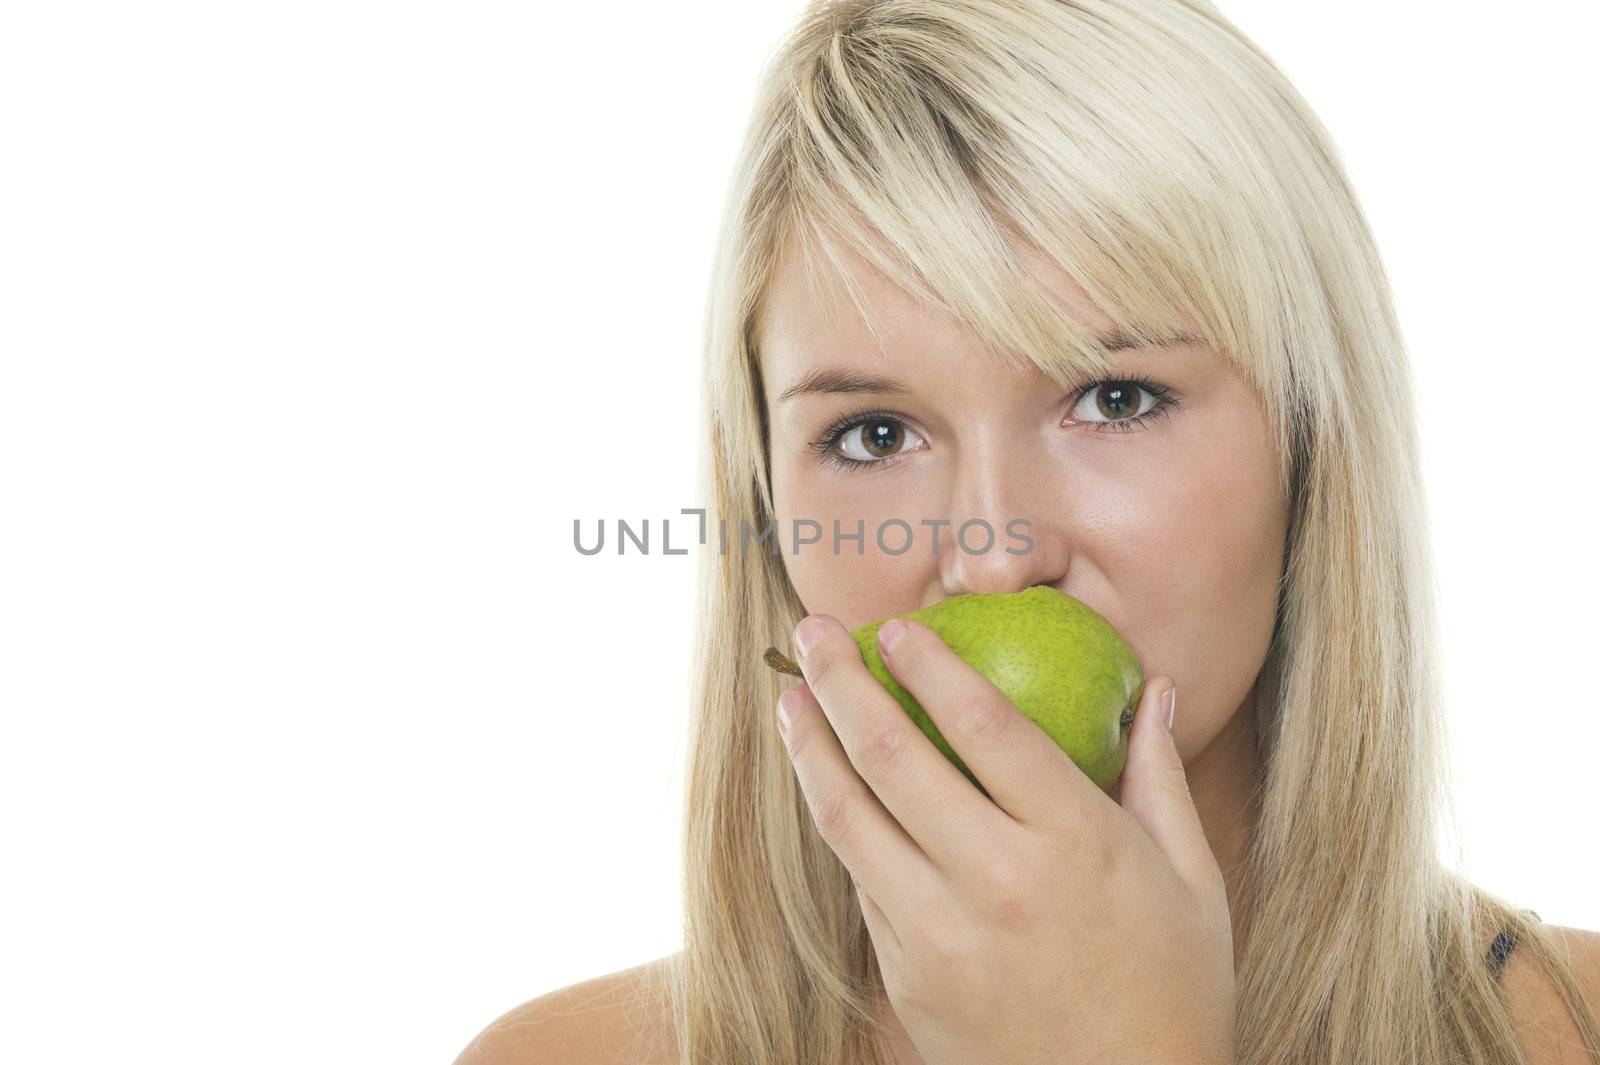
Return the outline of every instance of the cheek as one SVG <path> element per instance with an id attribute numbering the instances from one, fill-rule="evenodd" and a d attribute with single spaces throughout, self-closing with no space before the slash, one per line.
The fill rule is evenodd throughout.
<path id="1" fill-rule="evenodd" d="M 874 471 L 852 474 L 841 470 L 773 470 L 776 533 L 782 537 L 783 565 L 807 612 L 832 614 L 850 628 L 890 613 L 922 606 L 921 596 L 938 561 L 931 554 L 932 528 L 919 524 L 922 518 L 941 516 L 916 494 L 916 488 Z"/>
<path id="2" fill-rule="evenodd" d="M 1121 510 L 1124 564 L 1146 575 L 1145 583 L 1156 599 L 1175 606 L 1224 611 L 1223 619 L 1241 608 L 1254 609 L 1251 600 L 1265 593 L 1274 602 L 1281 562 L 1285 504 L 1277 483 L 1276 463 L 1262 412 L 1240 391 L 1217 402 L 1204 418 L 1191 417 L 1132 478 L 1135 502 Z M 1220 619 L 1214 615 L 1197 619 L 1211 623 Z"/>
<path id="3" fill-rule="evenodd" d="M 1222 724 L 1249 694 L 1270 644 L 1283 559 L 1284 503 L 1277 490 L 1274 457 L 1251 421 L 1200 438 L 1180 441 L 1139 479 L 1138 502 L 1119 509 L 1112 553 L 1104 555 L 1107 579 L 1145 670 L 1168 673 L 1177 678 L 1190 713 L 1189 739 L 1203 739 Z"/>
<path id="4" fill-rule="evenodd" d="M 1265 643 L 1260 631 L 1265 624 L 1268 632 L 1276 603 L 1276 591 L 1281 562 L 1281 522 L 1276 518 L 1270 493 L 1257 495 L 1258 483 L 1241 477 L 1236 469 L 1224 469 L 1174 495 L 1174 505 L 1161 527 L 1160 542 L 1147 544 L 1148 558 L 1160 559 L 1153 575 L 1160 579 L 1165 591 L 1151 593 L 1183 619 L 1197 642 L 1230 642 Z"/>

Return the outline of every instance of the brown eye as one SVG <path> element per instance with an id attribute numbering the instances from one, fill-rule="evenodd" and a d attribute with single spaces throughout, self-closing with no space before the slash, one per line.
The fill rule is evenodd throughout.
<path id="1" fill-rule="evenodd" d="M 1138 415 L 1143 391 L 1138 385 L 1127 381 L 1112 381 L 1097 385 L 1085 397 L 1094 399 L 1095 410 L 1107 420 L 1116 420 Z"/>
<path id="2" fill-rule="evenodd" d="M 841 454 L 847 459 L 858 462 L 874 462 L 894 455 L 904 448 L 908 439 L 921 440 L 900 422 L 886 418 L 871 418 L 861 422 L 847 431 L 840 437 L 838 445 Z"/>
<path id="3" fill-rule="evenodd" d="M 1165 415 L 1168 408 L 1177 406 L 1177 399 L 1168 395 L 1168 388 L 1137 378 L 1133 379 L 1109 379 L 1091 383 L 1082 390 L 1071 414 L 1072 420 L 1085 423 L 1097 431 L 1122 431 L 1143 427 L 1152 418 Z"/>

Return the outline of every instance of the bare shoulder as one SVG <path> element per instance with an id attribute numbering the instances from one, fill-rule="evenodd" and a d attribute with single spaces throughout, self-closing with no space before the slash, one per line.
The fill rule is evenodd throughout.
<path id="1" fill-rule="evenodd" d="M 460 1054 L 453 1065 L 544 1065 L 557 1062 L 567 1065 L 669 1065 L 676 1059 L 676 1047 L 664 984 L 665 968 L 675 957 L 671 955 L 642 965 L 593 978 L 546 993 L 508 1011 L 485 1027 Z"/>
<path id="2" fill-rule="evenodd" d="M 1537 963 L 1515 949 L 1507 961 L 1501 980 L 1519 1037 L 1532 1065 L 1595 1065 L 1595 1059 L 1585 1051 L 1576 1024 L 1551 979 Z M 1600 1011 L 1600 932 L 1546 924 L 1546 928 L 1564 945 L 1593 1007 Z"/>

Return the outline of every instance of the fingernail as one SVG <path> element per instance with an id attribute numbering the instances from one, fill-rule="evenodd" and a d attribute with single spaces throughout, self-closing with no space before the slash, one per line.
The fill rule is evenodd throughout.
<path id="1" fill-rule="evenodd" d="M 799 688 L 795 687 L 788 690 L 780 698 L 778 705 L 778 714 L 782 730 L 787 733 L 794 718 L 803 705 L 803 696 Z"/>
<path id="2" fill-rule="evenodd" d="M 795 630 L 793 636 L 793 642 L 798 656 L 803 658 L 821 635 L 824 627 L 823 623 L 818 619 L 808 616 L 801 621 Z"/>
<path id="3" fill-rule="evenodd" d="M 1175 715 L 1175 704 L 1176 688 L 1175 684 L 1167 689 L 1162 698 L 1166 724 L 1170 733 L 1172 729 Z"/>
<path id="4" fill-rule="evenodd" d="M 878 631 L 877 639 L 880 650 L 885 654 L 891 653 L 896 645 L 902 640 L 908 627 L 900 619 L 891 619 L 883 624 Z"/>

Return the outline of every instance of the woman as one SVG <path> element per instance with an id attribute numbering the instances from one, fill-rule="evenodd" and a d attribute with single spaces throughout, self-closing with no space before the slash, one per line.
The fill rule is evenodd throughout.
<path id="1" fill-rule="evenodd" d="M 770 64 L 746 138 L 714 275 L 707 348 L 704 498 L 732 537 L 703 561 L 686 840 L 685 945 L 681 954 L 541 997 L 488 1027 L 461 1062 L 630 1060 L 700 1065 L 1021 1062 L 1600 1062 L 1600 935 L 1557 927 L 1466 882 L 1435 858 L 1444 802 L 1434 617 L 1408 365 L 1378 252 L 1326 132 L 1278 69 L 1204 0 L 856 0 L 813 5 Z M 1106 794 L 925 626 L 885 625 L 879 646 L 988 793 L 972 788 L 871 678 L 845 630 L 966 592 L 1009 593 L 1038 584 L 1078 597 L 1108 618 L 1135 648 L 1146 678 L 1120 780 Z M 805 682 L 785 688 L 760 653 L 779 641 L 797 650 Z M 957 534 L 974 522 L 1027 536 L 976 551 Z M 742 522 L 781 541 L 741 542 Z"/>

